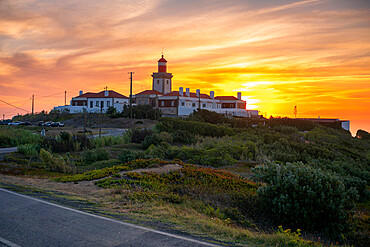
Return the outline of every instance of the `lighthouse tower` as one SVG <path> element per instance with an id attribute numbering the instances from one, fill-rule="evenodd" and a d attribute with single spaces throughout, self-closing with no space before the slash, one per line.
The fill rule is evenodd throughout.
<path id="1" fill-rule="evenodd" d="M 158 72 L 152 74 L 153 80 L 152 89 L 160 92 L 164 94 L 166 94 L 172 91 L 172 73 L 167 73 L 167 61 L 162 54 L 162 58 L 158 60 Z"/>

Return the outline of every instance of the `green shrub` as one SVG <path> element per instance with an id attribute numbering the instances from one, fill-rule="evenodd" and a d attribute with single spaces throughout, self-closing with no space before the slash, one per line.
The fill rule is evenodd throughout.
<path id="1" fill-rule="evenodd" d="M 146 156 L 143 151 L 139 150 L 133 150 L 123 149 L 121 153 L 119 154 L 118 158 L 121 162 L 126 163 L 133 160 L 137 159 L 141 159 L 146 158 Z"/>
<path id="2" fill-rule="evenodd" d="M 0 147 L 13 147 L 18 146 L 24 144 L 35 144 L 40 143 L 42 139 L 40 135 L 35 134 L 28 130 L 24 129 L 17 128 L 13 128 L 9 126 L 5 126 L 5 127 L 0 126 Z"/>
<path id="3" fill-rule="evenodd" d="M 159 120 L 159 122 L 156 127 L 160 131 L 165 131 L 173 133 L 177 130 L 187 131 L 195 135 L 218 137 L 227 135 L 232 136 L 230 135 L 235 135 L 236 131 L 232 128 L 224 126 L 220 126 L 212 124 L 200 122 L 191 121 L 187 121 L 175 118 L 164 117 Z"/>
<path id="4" fill-rule="evenodd" d="M 55 172 L 68 173 L 73 173 L 74 169 L 72 168 L 70 163 L 68 157 L 63 157 L 59 155 L 55 154 L 54 155 L 43 149 L 41 149 L 40 152 L 40 157 L 43 163 L 44 163 L 48 170 Z"/>
<path id="5" fill-rule="evenodd" d="M 92 139 L 93 146 L 98 147 L 104 147 L 117 145 L 121 145 L 126 144 L 130 142 L 130 138 L 128 134 L 126 133 L 125 133 L 121 136 L 104 136 Z"/>
<path id="6" fill-rule="evenodd" d="M 167 153 L 170 148 L 172 148 L 168 145 L 170 144 L 164 143 L 161 144 L 163 145 L 159 145 L 155 146 L 154 144 L 150 145 L 148 149 L 146 150 L 145 154 L 151 158 L 155 158 L 162 159 L 166 158 L 168 156 Z"/>
<path id="7" fill-rule="evenodd" d="M 170 144 L 173 140 L 172 136 L 168 133 L 166 132 L 162 132 L 160 133 L 155 133 L 151 135 L 146 136 L 143 142 L 142 143 L 142 148 L 145 149 L 149 148 L 150 145 L 158 145 L 164 143 Z"/>
<path id="8" fill-rule="evenodd" d="M 329 236 L 336 238 L 350 229 L 351 225 L 350 221 L 351 213 L 357 199 L 357 191 L 353 188 L 346 188 L 341 179 L 334 175 L 323 171 L 306 166 L 301 163 L 288 163 L 285 165 L 280 165 L 271 163 L 255 168 L 255 179 L 265 182 L 267 185 L 262 187 L 257 191 L 265 210 L 270 213 L 275 220 L 277 224 L 286 226 L 294 229 L 298 228 L 313 232 L 319 231 Z"/>
<path id="9" fill-rule="evenodd" d="M 103 168 L 116 166 L 122 163 L 120 160 L 116 159 L 107 159 L 109 160 L 105 160 L 97 161 L 91 164 L 91 168 L 92 167 L 95 169 L 101 169 Z"/>
<path id="10" fill-rule="evenodd" d="M 99 148 L 95 149 L 88 149 L 83 151 L 81 155 L 82 155 L 82 160 L 83 160 L 85 164 L 90 164 L 96 161 L 107 160 L 109 159 L 109 152 L 102 148 Z"/>
<path id="11" fill-rule="evenodd" d="M 151 129 L 147 129 L 135 128 L 134 129 L 130 129 L 127 133 L 130 137 L 132 143 L 142 143 L 145 139 L 148 135 L 149 136 L 153 134 L 153 131 Z"/>
<path id="12" fill-rule="evenodd" d="M 191 133 L 185 130 L 176 130 L 173 134 L 172 132 L 173 141 L 178 143 L 189 144 L 193 144 L 197 141 L 196 140 L 195 136 Z"/>
<path id="13" fill-rule="evenodd" d="M 29 156 L 34 156 L 38 155 L 40 149 L 40 145 L 38 144 L 26 144 L 18 146 L 18 152 L 24 155 Z"/>
<path id="14" fill-rule="evenodd" d="M 73 136 L 67 132 L 62 131 L 57 138 L 51 137 L 49 137 L 43 138 L 43 141 L 42 146 L 46 149 L 50 149 L 55 153 L 60 153 L 77 151 L 88 148 L 89 149 L 93 147 L 93 145 L 90 139 L 85 135 L 81 134 L 73 135 Z"/>

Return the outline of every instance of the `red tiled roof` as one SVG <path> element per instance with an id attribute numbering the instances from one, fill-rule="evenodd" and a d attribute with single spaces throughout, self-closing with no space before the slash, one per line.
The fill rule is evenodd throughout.
<path id="1" fill-rule="evenodd" d="M 163 94 L 156 90 L 147 90 L 143 91 L 135 95 L 155 95 L 153 94 L 158 95 L 163 95 Z"/>
<path id="2" fill-rule="evenodd" d="M 173 91 L 169 93 L 162 96 L 180 96 L 179 92 L 177 91 Z M 211 99 L 211 97 L 209 95 L 205 94 L 200 94 L 200 98 Z M 197 93 L 190 93 L 190 97 L 193 98 L 198 98 L 196 94 Z M 186 96 L 186 92 L 183 92 L 183 97 L 187 97 L 189 96 Z"/>
<path id="3" fill-rule="evenodd" d="M 93 93 L 89 92 L 78 96 L 74 98 L 122 98 L 127 99 L 129 98 L 112 90 L 109 90 L 108 92 L 108 96 L 105 96 L 105 91 L 102 91 L 98 93 Z"/>
<path id="4" fill-rule="evenodd" d="M 215 99 L 222 100 L 238 100 L 236 97 L 232 96 L 218 96 L 216 97 L 215 98 Z"/>

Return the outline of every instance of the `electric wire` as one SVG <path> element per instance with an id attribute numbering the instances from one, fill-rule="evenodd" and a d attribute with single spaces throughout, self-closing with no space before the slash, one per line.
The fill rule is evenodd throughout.
<path id="1" fill-rule="evenodd" d="M 18 109 L 23 111 L 27 112 L 29 111 L 24 109 L 13 105 L 0 99 L 0 101 L 6 104 Z"/>
<path id="2" fill-rule="evenodd" d="M 32 99 L 30 98 L 28 99 L 25 101 L 24 100 L 20 106 L 17 106 L 21 108 L 22 107 Z M 16 110 L 14 110 L 14 109 L 10 111 L 5 113 L 6 116 L 7 114 L 15 112 Z"/>

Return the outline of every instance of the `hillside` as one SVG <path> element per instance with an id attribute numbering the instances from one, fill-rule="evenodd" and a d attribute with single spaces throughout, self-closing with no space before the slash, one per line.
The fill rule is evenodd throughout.
<path id="1" fill-rule="evenodd" d="M 22 139 L 16 131 L 28 131 L 23 129 L 2 128 L 0 138 L 8 138 L 19 145 L 19 153 L 6 156 L 1 165 L 1 173 L 27 175 L 26 177 L 2 176 L 1 181 L 44 189 L 49 188 L 99 204 L 99 208 L 128 216 L 140 221 L 156 222 L 160 225 L 198 236 L 209 237 L 216 241 L 238 245 L 268 246 L 275 245 L 301 246 L 326 243 L 352 244 L 356 246 L 367 246 L 369 239 L 369 214 L 370 142 L 367 138 L 358 139 L 338 127 L 330 128 L 303 121 L 273 120 L 251 126 L 248 119 L 232 119 L 206 112 L 198 112 L 186 120 L 167 118 L 161 118 L 154 128 L 133 128 L 121 137 L 109 137 L 90 139 L 83 135 L 60 134 L 58 138 L 37 138 L 32 135 L 27 139 Z"/>

